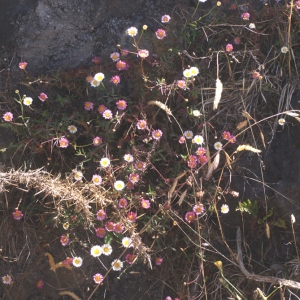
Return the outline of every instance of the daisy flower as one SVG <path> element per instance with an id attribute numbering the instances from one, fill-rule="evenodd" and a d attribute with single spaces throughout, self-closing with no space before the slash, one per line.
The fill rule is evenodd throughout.
<path id="1" fill-rule="evenodd" d="M 116 63 L 116 68 L 119 70 L 127 70 L 129 67 L 128 63 L 124 61 L 120 60 Z"/>
<path id="2" fill-rule="evenodd" d="M 115 224 L 113 222 L 109 222 L 105 224 L 105 229 L 110 232 L 116 231 L 115 230 Z"/>
<path id="3" fill-rule="evenodd" d="M 90 82 L 91 86 L 94 87 L 98 87 L 100 85 L 101 81 L 99 81 L 94 78 L 92 78 L 92 80 Z"/>
<path id="4" fill-rule="evenodd" d="M 103 278 L 104 278 L 102 274 L 98 273 L 94 275 L 93 278 L 93 279 L 96 284 L 100 284 L 103 280 Z"/>
<path id="5" fill-rule="evenodd" d="M 197 144 L 198 145 L 202 145 L 204 141 L 203 137 L 200 135 L 195 135 L 193 139 L 193 142 Z"/>
<path id="6" fill-rule="evenodd" d="M 233 45 L 231 44 L 227 44 L 226 47 L 226 52 L 232 52 L 233 48 Z"/>
<path id="7" fill-rule="evenodd" d="M 229 140 L 231 136 L 231 133 L 226 131 L 225 130 L 222 134 L 222 138 L 226 140 Z"/>
<path id="8" fill-rule="evenodd" d="M 69 143 L 68 139 L 64 138 L 62 138 L 59 140 L 59 144 L 60 148 L 67 148 L 69 144 Z"/>
<path id="9" fill-rule="evenodd" d="M 98 175 L 93 175 L 92 180 L 92 182 L 96 185 L 100 185 L 102 182 L 102 177 Z"/>
<path id="10" fill-rule="evenodd" d="M 105 78 L 104 74 L 100 72 L 101 73 L 96 73 L 94 77 L 95 80 L 99 82 L 100 82 Z"/>
<path id="11" fill-rule="evenodd" d="M 102 221 L 106 219 L 106 212 L 102 209 L 100 210 L 96 213 L 96 216 L 97 220 Z"/>
<path id="12" fill-rule="evenodd" d="M 102 138 L 98 136 L 96 136 L 93 140 L 93 145 L 95 146 L 99 146 L 102 142 Z"/>
<path id="13" fill-rule="evenodd" d="M 142 199 L 141 204 L 142 208 L 146 209 L 150 208 L 150 201 L 145 199 Z"/>
<path id="14" fill-rule="evenodd" d="M 20 62 L 19 64 L 19 68 L 25 70 L 27 65 L 27 62 Z"/>
<path id="15" fill-rule="evenodd" d="M 281 48 L 281 53 L 286 54 L 288 51 L 288 47 L 284 46 Z"/>
<path id="16" fill-rule="evenodd" d="M 164 23 L 168 23 L 170 20 L 172 18 L 168 15 L 163 15 L 161 18 L 161 22 Z"/>
<path id="17" fill-rule="evenodd" d="M 162 133 L 163 134 L 161 130 L 157 129 L 159 130 L 154 130 L 152 133 L 152 135 L 153 139 L 158 140 L 162 137 Z"/>
<path id="18" fill-rule="evenodd" d="M 139 181 L 139 175 L 135 173 L 131 173 L 128 178 L 131 182 L 136 183 Z"/>
<path id="19" fill-rule="evenodd" d="M 202 165 L 206 163 L 207 163 L 208 160 L 206 156 L 204 155 L 200 155 L 198 158 L 198 162 Z"/>
<path id="20" fill-rule="evenodd" d="M 144 25 L 142 26 L 143 30 L 147 30 L 148 26 L 146 25 Z"/>
<path id="21" fill-rule="evenodd" d="M 144 162 L 140 161 L 138 161 L 137 163 L 136 161 L 135 168 L 140 171 L 144 171 L 146 167 L 146 164 Z"/>
<path id="22" fill-rule="evenodd" d="M 134 183 L 130 181 L 128 181 L 126 185 L 126 187 L 129 191 L 130 190 L 134 189 Z"/>
<path id="23" fill-rule="evenodd" d="M 250 29 L 255 29 L 256 27 L 254 23 L 250 23 L 249 26 Z"/>
<path id="24" fill-rule="evenodd" d="M 48 96 L 44 93 L 39 93 L 41 94 L 37 97 L 43 102 L 47 99 L 48 99 Z"/>
<path id="25" fill-rule="evenodd" d="M 128 264 L 132 264 L 136 257 L 136 255 L 132 254 L 127 254 L 125 258 L 125 259 Z"/>
<path id="26" fill-rule="evenodd" d="M 239 45 L 241 42 L 241 38 L 239 37 L 235 37 L 233 41 L 235 43 L 233 44 Z"/>
<path id="27" fill-rule="evenodd" d="M 88 111 L 93 109 L 93 103 L 91 102 L 85 102 L 84 105 L 84 109 Z"/>
<path id="28" fill-rule="evenodd" d="M 111 110 L 107 109 L 102 113 L 104 114 L 102 114 L 105 119 L 112 119 L 113 116 Z"/>
<path id="29" fill-rule="evenodd" d="M 145 120 L 140 120 L 136 123 L 138 124 L 136 125 L 138 129 L 143 130 L 147 128 L 147 121 Z"/>
<path id="30" fill-rule="evenodd" d="M 280 118 L 278 121 L 278 124 L 282 126 L 284 125 L 286 121 L 285 120 L 284 118 Z"/>
<path id="31" fill-rule="evenodd" d="M 190 69 L 185 69 L 183 72 L 183 76 L 187 78 L 188 78 L 192 77 L 192 73 L 191 73 Z"/>
<path id="32" fill-rule="evenodd" d="M 140 58 L 145 58 L 149 56 L 149 51 L 145 49 L 140 49 L 138 52 L 138 56 L 142 57 Z"/>
<path id="33" fill-rule="evenodd" d="M 214 148 L 219 151 L 220 150 L 222 149 L 223 144 L 222 143 L 218 141 L 218 143 L 217 141 L 214 145 Z"/>
<path id="34" fill-rule="evenodd" d="M 247 12 L 245 12 L 241 14 L 241 18 L 244 20 L 249 20 L 250 16 L 251 15 Z"/>
<path id="35" fill-rule="evenodd" d="M 255 70 L 252 74 L 252 78 L 255 79 L 259 79 L 260 77 L 260 73 L 256 71 Z"/>
<path id="36" fill-rule="evenodd" d="M 125 185 L 125 183 L 123 181 L 119 180 L 117 180 L 114 184 L 114 188 L 118 191 L 120 191 L 124 189 Z"/>
<path id="37" fill-rule="evenodd" d="M 121 49 L 121 55 L 124 57 L 128 55 L 129 53 L 130 52 L 126 49 Z"/>
<path id="38" fill-rule="evenodd" d="M 120 83 L 120 77 L 116 75 L 117 76 L 113 76 L 110 81 L 111 82 L 115 84 L 116 85 Z"/>
<path id="39" fill-rule="evenodd" d="M 64 230 L 68 230 L 69 226 L 69 223 L 68 222 L 64 222 L 66 223 L 62 223 L 64 224 L 62 225 Z"/>
<path id="40" fill-rule="evenodd" d="M 75 267 L 81 267 L 83 262 L 82 258 L 80 257 L 74 257 L 72 263 Z"/>
<path id="41" fill-rule="evenodd" d="M 106 235 L 106 231 L 105 228 L 96 228 L 95 231 L 97 237 L 102 238 Z"/>
<path id="42" fill-rule="evenodd" d="M 131 211 L 132 212 L 128 212 L 127 215 L 127 220 L 133 223 L 136 221 L 136 217 L 137 217 L 136 213 L 135 213 Z"/>
<path id="43" fill-rule="evenodd" d="M 192 77 L 193 75 L 193 77 L 198 75 L 199 73 L 199 69 L 196 67 L 191 67 L 189 71 L 190 71 L 191 75 Z"/>
<path id="44" fill-rule="evenodd" d="M 70 133 L 76 133 L 77 131 L 77 127 L 75 125 L 72 125 L 68 126 L 68 129 Z"/>
<path id="45" fill-rule="evenodd" d="M 7 284 L 8 285 L 12 283 L 12 277 L 10 275 L 6 275 L 2 277 L 2 280 L 3 284 Z"/>
<path id="46" fill-rule="evenodd" d="M 74 177 L 76 181 L 81 181 L 83 176 L 82 172 L 80 171 L 74 170 Z"/>
<path id="47" fill-rule="evenodd" d="M 161 29 L 158 29 L 155 33 L 157 38 L 160 39 L 162 39 L 166 37 L 166 33 L 165 30 Z"/>
<path id="48" fill-rule="evenodd" d="M 23 101 L 23 104 L 27 106 L 30 106 L 32 104 L 33 100 L 31 97 L 25 97 Z"/>
<path id="49" fill-rule="evenodd" d="M 126 248 L 133 247 L 132 243 L 132 239 L 128 237 L 123 237 L 122 241 L 122 245 Z"/>
<path id="50" fill-rule="evenodd" d="M 67 257 L 63 262 L 63 265 L 68 266 L 70 266 L 73 262 L 73 258 L 71 258 Z"/>
<path id="51" fill-rule="evenodd" d="M 135 27 L 131 27 L 126 30 L 126 34 L 133 37 L 137 35 L 138 31 L 139 30 Z"/>
<path id="52" fill-rule="evenodd" d="M 23 215 L 22 211 L 18 210 L 16 210 L 16 211 L 12 213 L 14 219 L 16 220 L 20 220 L 23 216 Z"/>
<path id="53" fill-rule="evenodd" d="M 226 204 L 224 204 L 222 205 L 220 211 L 221 209 L 221 213 L 226 214 L 229 212 L 229 206 Z"/>
<path id="54" fill-rule="evenodd" d="M 186 84 L 185 80 L 178 80 L 177 82 L 177 86 L 182 89 L 186 89 Z"/>
<path id="55" fill-rule="evenodd" d="M 196 156 L 194 155 L 190 155 L 189 159 L 187 163 L 190 168 L 195 168 L 197 165 L 197 160 L 198 160 Z"/>
<path id="56" fill-rule="evenodd" d="M 105 157 L 101 159 L 100 162 L 101 167 L 106 168 L 109 166 L 110 166 L 110 160 L 106 157 Z"/>
<path id="57" fill-rule="evenodd" d="M 231 143 L 235 143 L 236 141 L 236 137 L 231 135 L 229 139 L 230 144 Z"/>
<path id="58" fill-rule="evenodd" d="M 102 251 L 104 255 L 108 256 L 111 255 L 112 252 L 112 248 L 110 244 L 104 244 L 102 247 Z"/>
<path id="59" fill-rule="evenodd" d="M 207 154 L 206 153 L 206 149 L 202 147 L 200 147 L 196 150 L 196 154 L 200 156 L 203 155 Z"/>
<path id="60" fill-rule="evenodd" d="M 120 101 L 116 102 L 117 108 L 120 110 L 125 110 L 127 106 L 127 102 L 124 100 L 118 100 Z"/>
<path id="61" fill-rule="evenodd" d="M 36 288 L 41 289 L 44 287 L 44 281 L 42 280 L 38 280 L 36 284 Z"/>
<path id="62" fill-rule="evenodd" d="M 192 139 L 193 137 L 194 136 L 192 131 L 188 130 L 183 133 L 183 134 L 186 139 Z"/>
<path id="63" fill-rule="evenodd" d="M 155 264 L 157 265 L 161 265 L 163 261 L 163 258 L 159 257 L 158 256 L 155 260 Z"/>
<path id="64" fill-rule="evenodd" d="M 196 217 L 196 213 L 194 211 L 192 212 L 187 212 L 185 216 L 185 220 L 189 223 L 193 222 L 194 221 Z"/>
<path id="65" fill-rule="evenodd" d="M 13 114 L 10 112 L 6 112 L 4 115 L 3 113 L 3 117 L 4 121 L 9 122 L 11 122 L 13 119 Z"/>
<path id="66" fill-rule="evenodd" d="M 186 139 L 185 140 L 185 136 L 181 136 L 178 141 L 181 145 L 182 144 L 184 143 Z"/>
<path id="67" fill-rule="evenodd" d="M 97 246 L 93 246 L 91 249 L 91 251 L 90 251 L 92 256 L 95 257 L 99 257 L 103 252 L 102 246 L 101 248 L 99 245 L 95 245 Z"/>
<path id="68" fill-rule="evenodd" d="M 69 239 L 67 235 L 62 235 L 60 239 L 60 244 L 61 242 L 62 246 L 67 246 L 68 245 L 70 240 Z"/>
<path id="69" fill-rule="evenodd" d="M 199 203 L 197 204 L 194 206 L 193 205 L 193 210 L 195 214 L 196 212 L 196 215 L 200 215 L 204 213 L 205 209 L 203 204 Z"/>
<path id="70" fill-rule="evenodd" d="M 201 116 L 201 112 L 198 110 L 192 110 L 192 115 L 195 117 L 200 117 Z"/>
<path id="71" fill-rule="evenodd" d="M 87 76 L 86 78 L 86 82 L 91 83 L 93 80 L 94 79 L 93 76 L 89 75 L 91 76 Z"/>
<path id="72" fill-rule="evenodd" d="M 124 231 L 124 227 L 121 223 L 117 223 L 116 225 L 115 223 L 115 227 L 114 232 L 119 233 L 119 234 L 123 232 Z"/>
<path id="73" fill-rule="evenodd" d="M 111 264 L 114 271 L 120 271 L 123 267 L 123 262 L 118 259 L 115 260 L 111 263 L 113 264 Z"/>
<path id="74" fill-rule="evenodd" d="M 126 198 L 121 198 L 120 200 L 119 198 L 118 207 L 121 208 L 125 208 L 128 204 L 128 200 L 127 202 Z"/>
<path id="75" fill-rule="evenodd" d="M 95 56 L 92 60 L 92 62 L 96 64 L 96 65 L 100 64 L 101 60 L 100 57 Z"/>
<path id="76" fill-rule="evenodd" d="M 101 104 L 102 105 L 99 105 L 98 109 L 97 109 L 100 114 L 103 114 L 106 109 L 107 111 L 107 107 L 105 105 Z"/>
<path id="77" fill-rule="evenodd" d="M 110 56 L 110 58 L 114 61 L 112 62 L 117 62 L 120 58 L 119 59 L 120 55 L 118 52 L 113 52 Z"/>
<path id="78" fill-rule="evenodd" d="M 128 162 L 133 162 L 134 160 L 133 156 L 130 154 L 125 154 L 124 156 L 124 160 Z"/>

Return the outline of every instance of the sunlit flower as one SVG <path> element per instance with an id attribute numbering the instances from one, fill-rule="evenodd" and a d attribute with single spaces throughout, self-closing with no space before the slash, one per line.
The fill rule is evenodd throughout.
<path id="1" fill-rule="evenodd" d="M 117 180 L 114 184 L 114 188 L 118 191 L 120 191 L 124 189 L 125 185 L 125 183 L 123 181 L 119 180 Z"/>
<path id="2" fill-rule="evenodd" d="M 136 123 L 138 124 L 136 125 L 138 129 L 143 130 L 147 128 L 147 121 L 145 120 L 140 120 Z"/>
<path id="3" fill-rule="evenodd" d="M 147 30 L 148 26 L 147 25 L 143 25 L 142 28 L 143 30 Z"/>
<path id="4" fill-rule="evenodd" d="M 131 211 L 132 212 L 128 212 L 127 215 L 127 217 L 128 221 L 132 222 L 132 223 L 136 221 L 136 217 L 137 217 L 136 213 L 135 213 Z"/>
<path id="5" fill-rule="evenodd" d="M 113 264 L 111 264 L 114 271 L 120 271 L 123 267 L 123 262 L 118 259 L 115 260 L 111 263 Z"/>
<path id="6" fill-rule="evenodd" d="M 227 44 L 226 47 L 226 51 L 228 52 L 232 52 L 233 48 L 233 45 L 231 44 Z"/>
<path id="7" fill-rule="evenodd" d="M 185 69 L 183 72 L 184 77 L 188 78 L 192 77 L 192 73 L 191 73 L 190 69 Z"/>
<path id="8" fill-rule="evenodd" d="M 94 275 L 93 278 L 93 279 L 96 284 L 100 284 L 103 280 L 103 278 L 104 278 L 102 274 L 98 273 Z"/>
<path id="9" fill-rule="evenodd" d="M 72 125 L 68 126 L 68 129 L 70 133 L 76 133 L 77 131 L 77 127 L 75 125 Z"/>
<path id="10" fill-rule="evenodd" d="M 102 105 L 99 105 L 98 109 L 97 109 L 100 114 L 103 114 L 106 109 L 107 111 L 107 107 L 105 105 L 101 104 Z"/>
<path id="11" fill-rule="evenodd" d="M 16 211 L 12 213 L 14 219 L 16 220 L 20 220 L 23 216 L 23 215 L 22 211 L 16 209 Z"/>
<path id="12" fill-rule="evenodd" d="M 198 75 L 199 73 L 199 69 L 196 67 L 191 67 L 190 70 L 190 72 L 193 77 Z"/>
<path id="13" fill-rule="evenodd" d="M 97 237 L 102 238 L 106 235 L 106 231 L 105 228 L 96 228 L 95 231 Z"/>
<path id="14" fill-rule="evenodd" d="M 102 177 L 99 175 L 93 175 L 92 180 L 92 182 L 96 185 L 100 185 L 102 182 Z"/>
<path id="15" fill-rule="evenodd" d="M 42 280 L 38 280 L 36 284 L 36 288 L 41 289 L 44 287 L 44 281 Z"/>
<path id="16" fill-rule="evenodd" d="M 177 86 L 182 89 L 186 89 L 186 84 L 185 80 L 177 80 Z"/>
<path id="17" fill-rule="evenodd" d="M 96 136 L 93 140 L 93 145 L 95 146 L 99 146 L 102 142 L 102 138 L 98 136 Z"/>
<path id="18" fill-rule="evenodd" d="M 81 267 L 83 262 L 82 258 L 80 257 L 74 257 L 72 263 L 75 267 Z"/>
<path id="19" fill-rule="evenodd" d="M 195 212 L 194 211 L 192 212 L 187 212 L 185 216 L 185 220 L 189 223 L 193 222 L 195 220 L 196 216 Z"/>
<path id="20" fill-rule="evenodd" d="M 229 206 L 226 204 L 224 204 L 222 205 L 220 211 L 221 209 L 221 213 L 226 214 L 229 212 Z"/>
<path id="21" fill-rule="evenodd" d="M 93 109 L 93 103 L 91 102 L 85 102 L 84 105 L 85 110 L 87 110 L 88 111 Z"/>
<path id="22" fill-rule="evenodd" d="M 2 280 L 3 284 L 7 284 L 8 285 L 12 283 L 12 277 L 10 275 L 6 275 L 2 277 Z"/>
<path id="23" fill-rule="evenodd" d="M 288 47 L 284 46 L 281 48 L 281 52 L 284 54 L 286 54 L 288 51 Z"/>
<path id="24" fill-rule="evenodd" d="M 76 181 L 81 181 L 83 176 L 82 172 L 80 171 L 75 170 L 73 171 L 74 173 L 74 177 Z"/>
<path id="25" fill-rule="evenodd" d="M 117 52 L 113 52 L 110 56 L 110 58 L 114 61 L 112 62 L 117 62 L 120 58 L 120 54 Z"/>
<path id="26" fill-rule="evenodd" d="M 133 156 L 130 154 L 125 154 L 124 156 L 124 160 L 128 162 L 133 162 L 134 160 Z"/>
<path id="27" fill-rule="evenodd" d="M 163 258 L 159 257 L 156 257 L 155 262 L 156 265 L 161 265 L 163 261 Z"/>
<path id="28" fill-rule="evenodd" d="M 164 23 L 168 23 L 170 20 L 172 18 L 168 15 L 163 15 L 161 18 L 161 22 Z"/>
<path id="29" fill-rule="evenodd" d="M 284 125 L 286 121 L 285 120 L 284 118 L 280 118 L 278 121 L 278 124 L 282 126 Z"/>
<path id="30" fill-rule="evenodd" d="M 249 20 L 250 16 L 251 15 L 247 12 L 245 12 L 241 14 L 241 18 L 244 20 Z"/>
<path id="31" fill-rule="evenodd" d="M 162 39 L 166 37 L 166 33 L 165 30 L 161 29 L 158 29 L 155 33 L 157 38 L 160 39 Z"/>
<path id="32" fill-rule="evenodd" d="M 101 159 L 100 162 L 101 167 L 106 168 L 110 165 L 110 161 L 109 158 L 105 157 Z"/>
<path id="33" fill-rule="evenodd" d="M 133 37 L 137 35 L 138 31 L 139 30 L 135 27 L 131 27 L 126 30 L 126 34 Z"/>
<path id="34" fill-rule="evenodd" d="M 142 199 L 141 204 L 142 208 L 146 209 L 150 208 L 150 201 L 145 199 Z"/>
<path id="35" fill-rule="evenodd" d="M 194 136 L 192 131 L 188 130 L 183 133 L 183 134 L 186 139 L 192 139 L 193 137 Z"/>
<path id="36" fill-rule="evenodd" d="M 182 144 L 184 143 L 186 139 L 185 140 L 185 136 L 181 136 L 178 141 L 181 145 Z"/>
<path id="37" fill-rule="evenodd" d="M 27 62 L 20 62 L 19 64 L 19 68 L 25 70 L 27 65 Z"/>
<path id="38" fill-rule="evenodd" d="M 23 104 L 27 106 L 30 106 L 32 104 L 33 100 L 31 97 L 25 97 L 23 101 Z"/>
<path id="39" fill-rule="evenodd" d="M 115 230 L 115 224 L 114 223 L 110 221 L 111 222 L 106 223 L 105 225 L 105 229 L 110 232 L 116 231 Z"/>
<path id="40" fill-rule="evenodd" d="M 95 56 L 92 60 L 92 62 L 96 64 L 96 65 L 100 64 L 101 60 L 100 57 Z"/>
<path id="41" fill-rule="evenodd" d="M 124 61 L 120 60 L 116 63 L 116 66 L 119 71 L 120 70 L 127 70 L 129 67 L 128 63 Z"/>
<path id="42" fill-rule="evenodd" d="M 107 109 L 102 113 L 104 114 L 102 114 L 105 119 L 112 119 L 113 116 L 111 110 Z"/>
<path id="43" fill-rule="evenodd" d="M 206 156 L 204 155 L 200 155 L 198 158 L 198 162 L 202 165 L 206 163 L 207 163 L 208 160 Z"/>
<path id="44" fill-rule="evenodd" d="M 122 241 L 122 245 L 126 248 L 133 247 L 132 240 L 131 238 L 127 237 L 123 237 Z"/>
<path id="45" fill-rule="evenodd" d="M 60 243 L 63 245 L 61 246 L 65 246 L 69 244 L 69 240 L 70 241 L 68 236 L 66 235 L 62 235 L 60 239 Z"/>
<path id="46" fill-rule="evenodd" d="M 239 45 L 241 42 L 241 38 L 239 37 L 235 37 L 233 41 L 235 43 L 233 44 Z"/>
<path id="47" fill-rule="evenodd" d="M 101 81 L 99 81 L 94 78 L 90 81 L 91 86 L 94 87 L 98 87 L 100 85 Z"/>
<path id="48" fill-rule="evenodd" d="M 136 183 L 139 181 L 139 175 L 135 173 L 131 173 L 128 178 L 131 182 Z"/>
<path id="49" fill-rule="evenodd" d="M 138 161 L 137 163 L 136 161 L 135 168 L 140 171 L 144 171 L 146 167 L 146 164 L 144 162 L 140 161 Z"/>
<path id="50" fill-rule="evenodd" d="M 103 254 L 107 256 L 111 255 L 112 251 L 112 248 L 110 244 L 104 244 L 102 247 Z"/>
<path id="51" fill-rule="evenodd" d="M 196 150 L 196 154 L 200 156 L 201 155 L 205 155 L 206 153 L 206 149 L 202 147 L 200 147 Z"/>
<path id="52" fill-rule="evenodd" d="M 114 232 L 119 233 L 119 234 L 123 232 L 124 231 L 124 227 L 121 223 L 117 223 L 116 225 L 115 223 L 115 227 Z"/>
<path id="53" fill-rule="evenodd" d="M 62 223 L 64 224 L 62 225 L 64 230 L 68 230 L 69 228 L 69 222 L 64 222 L 66 223 Z"/>
<path id="54" fill-rule="evenodd" d="M 125 259 L 128 264 L 132 264 L 136 257 L 136 255 L 132 254 L 127 254 L 125 258 Z"/>
<path id="55" fill-rule="evenodd" d="M 194 206 L 193 207 L 193 211 L 197 214 L 195 215 L 200 215 L 204 213 L 205 209 L 203 204 L 199 203 L 197 204 Z"/>
<path id="56" fill-rule="evenodd" d="M 126 49 L 121 49 L 121 55 L 124 57 L 128 55 L 129 51 Z"/>
<path id="57" fill-rule="evenodd" d="M 48 96 L 44 93 L 39 93 L 41 94 L 37 97 L 43 102 L 47 99 L 48 99 Z"/>
<path id="58" fill-rule="evenodd" d="M 222 5 L 221 1 L 217 1 L 216 5 L 217 3 L 217 6 L 221 6 Z"/>
<path id="59" fill-rule="evenodd" d="M 128 200 L 127 202 L 126 198 L 121 198 L 120 200 L 119 198 L 118 207 L 121 208 L 125 208 L 128 204 Z"/>
<path id="60" fill-rule="evenodd" d="M 145 49 L 140 49 L 138 52 L 138 56 L 142 57 L 140 58 L 145 58 L 149 56 L 149 51 Z"/>
<path id="61" fill-rule="evenodd" d="M 101 73 L 97 73 L 94 75 L 94 79 L 98 81 L 99 82 L 100 82 L 105 78 L 104 74 L 100 72 Z"/>
<path id="62" fill-rule="evenodd" d="M 152 133 L 152 137 L 156 140 L 158 140 L 162 137 L 162 133 L 163 134 L 161 130 L 157 129 L 158 130 L 154 130 Z"/>
<path id="63" fill-rule="evenodd" d="M 127 102 L 124 100 L 120 100 L 116 102 L 117 108 L 120 110 L 125 110 L 127 106 Z"/>
<path id="64" fill-rule="evenodd" d="M 3 117 L 4 121 L 9 122 L 11 122 L 13 119 L 13 114 L 10 112 L 6 112 L 4 115 L 3 113 Z"/>
<path id="65" fill-rule="evenodd" d="M 120 83 L 120 77 L 116 75 L 112 77 L 110 81 L 111 82 L 115 84 L 116 85 Z"/>
<path id="66" fill-rule="evenodd" d="M 59 147 L 62 148 L 67 148 L 69 144 L 69 143 L 68 139 L 64 138 L 60 138 L 59 143 Z"/>
<path id="67" fill-rule="evenodd" d="M 218 141 L 218 143 L 217 141 L 214 145 L 214 148 L 219 151 L 220 150 L 222 149 L 223 144 L 222 143 Z"/>
<path id="68" fill-rule="evenodd" d="M 200 135 L 195 135 L 193 139 L 193 142 L 197 144 L 198 145 L 202 145 L 204 141 L 203 137 Z"/>
<path id="69" fill-rule="evenodd" d="M 90 253 L 91 251 L 91 255 L 95 257 L 99 257 L 103 252 L 102 246 L 101 248 L 99 245 L 97 245 L 92 247 Z"/>
<path id="70" fill-rule="evenodd" d="M 96 213 L 96 216 L 97 220 L 102 221 L 106 219 L 106 212 L 102 209 L 100 210 Z"/>

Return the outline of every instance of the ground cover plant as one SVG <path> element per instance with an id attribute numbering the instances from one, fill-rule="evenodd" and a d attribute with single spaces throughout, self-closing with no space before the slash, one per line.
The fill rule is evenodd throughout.
<path id="1" fill-rule="evenodd" d="M 198 1 L 193 9 L 188 10 L 179 4 L 156 21 L 157 27 L 136 24 L 124 29 L 128 48 L 119 43 L 109 57 L 92 57 L 90 67 L 51 72 L 36 77 L 26 61 L 19 61 L 20 83 L 12 86 L 7 71 L 7 88 L 1 92 L 2 131 L 14 133 L 16 140 L 7 148 L 1 149 L 2 155 L 10 154 L 11 166 L 3 166 L 0 173 L 1 213 L 1 272 L 3 299 L 17 299 L 25 285 L 30 285 L 38 296 L 60 299 L 173 299 L 298 299 L 299 259 L 294 215 L 287 221 L 278 216 L 267 196 L 269 185 L 264 181 L 262 155 L 267 152 L 275 136 L 289 126 L 296 126 L 300 119 L 299 112 L 291 103 L 292 96 L 298 87 L 300 1 L 282 1 L 238 3 L 227 1 Z M 240 170 L 239 162 L 246 159 L 257 160 L 262 174 L 257 180 L 266 192 L 261 199 L 243 199 L 241 190 L 232 189 L 232 180 Z M 270 237 L 290 226 L 293 251 L 285 269 L 273 263 L 274 255 L 264 249 Z M 115 292 L 116 281 L 123 290 Z"/>

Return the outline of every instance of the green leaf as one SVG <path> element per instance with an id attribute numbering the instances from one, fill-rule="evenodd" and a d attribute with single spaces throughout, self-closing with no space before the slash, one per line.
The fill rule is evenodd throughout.
<path id="1" fill-rule="evenodd" d="M 250 214 L 255 218 L 257 217 L 258 213 L 258 202 L 256 200 L 252 203 L 248 198 L 248 200 L 243 202 L 239 202 L 239 206 L 236 209 L 236 211 L 246 212 Z"/>
<path id="2" fill-rule="evenodd" d="M 278 220 L 272 222 L 272 225 L 276 226 L 280 228 L 287 228 L 285 220 L 284 220 L 280 218 L 276 219 Z"/>
<path id="3" fill-rule="evenodd" d="M 111 244 L 111 243 L 113 239 L 113 233 L 110 233 L 110 232 L 106 234 L 104 238 L 104 243 L 107 244 Z"/>

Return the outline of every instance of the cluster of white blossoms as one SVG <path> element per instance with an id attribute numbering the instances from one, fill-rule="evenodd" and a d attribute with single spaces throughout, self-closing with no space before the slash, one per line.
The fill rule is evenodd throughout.
<path id="1" fill-rule="evenodd" d="M 185 69 L 183 72 L 183 74 L 185 78 L 189 78 L 197 76 L 199 73 L 199 69 L 196 67 L 192 67 L 188 69 Z"/>
<path id="2" fill-rule="evenodd" d="M 94 87 L 98 87 L 102 81 L 105 77 L 103 73 L 100 72 L 100 73 L 95 74 L 95 75 L 91 81 L 90 82 L 91 86 Z"/>

